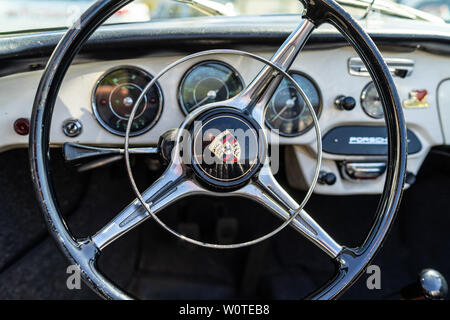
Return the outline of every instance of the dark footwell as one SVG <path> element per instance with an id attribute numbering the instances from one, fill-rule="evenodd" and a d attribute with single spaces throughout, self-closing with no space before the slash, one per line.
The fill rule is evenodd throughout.
<path id="1" fill-rule="evenodd" d="M 106 249 L 99 264 L 104 273 L 122 287 L 141 298 L 165 299 L 239 299 L 252 298 L 297 299 L 305 296 L 332 276 L 333 265 L 326 255 L 289 227 L 271 239 L 253 247 L 234 250 L 215 250 L 196 247 L 179 241 L 152 221 L 148 221 Z M 23 149 L 0 154 L 0 165 L 4 168 L 0 173 L 0 299 L 97 299 L 84 284 L 81 290 L 67 290 L 66 285 L 66 261 L 48 235 L 34 196 L 28 170 L 27 152 Z M 344 295 L 343 299 L 360 299 L 399 298 L 398 291 L 404 286 L 414 281 L 419 271 L 424 268 L 435 268 L 450 280 L 449 196 L 450 192 L 450 172 L 449 157 L 432 151 L 424 164 L 415 184 L 405 194 L 398 218 L 385 244 L 373 263 L 381 267 L 381 290 L 367 290 L 365 275 Z M 53 163 L 54 178 L 60 204 L 72 230 L 78 236 L 87 236 L 94 233 L 134 198 L 122 163 L 79 175 L 73 167 L 63 163 L 56 151 Z M 163 220 L 175 229 L 209 241 L 238 241 L 250 239 L 278 226 L 281 222 L 251 201 L 242 199 L 218 199 L 195 197 L 180 201 L 160 214 Z M 314 195 L 305 208 L 338 242 L 350 246 L 359 245 L 366 235 L 378 202 L 378 196 L 356 196 L 342 197 Z M 160 174 L 148 170 L 145 162 L 138 159 L 135 167 L 140 185 L 143 189 Z M 299 199 L 303 193 L 290 190 Z M 278 177 L 283 180 L 284 172 Z"/>

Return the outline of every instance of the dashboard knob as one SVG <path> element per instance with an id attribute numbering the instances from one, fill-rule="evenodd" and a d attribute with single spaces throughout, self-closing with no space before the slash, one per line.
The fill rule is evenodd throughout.
<path id="1" fill-rule="evenodd" d="M 353 109 L 356 105 L 356 101 L 353 97 L 340 95 L 335 100 L 335 106 L 340 110 L 344 110 L 349 111 Z"/>
<path id="2" fill-rule="evenodd" d="M 335 185 L 337 179 L 335 174 L 330 172 L 321 171 L 319 174 L 318 181 L 319 184 Z"/>

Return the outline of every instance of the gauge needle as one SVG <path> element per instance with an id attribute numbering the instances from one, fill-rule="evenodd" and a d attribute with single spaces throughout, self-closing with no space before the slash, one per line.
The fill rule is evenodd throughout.
<path id="1" fill-rule="evenodd" d="M 198 107 L 199 106 L 203 105 L 203 103 L 210 99 L 215 99 L 217 96 L 217 94 L 220 89 L 216 89 L 218 90 L 212 90 L 208 91 L 207 96 L 195 105 L 192 109 L 194 109 Z"/>
<path id="2" fill-rule="evenodd" d="M 283 107 L 279 113 L 278 112 L 274 118 L 272 118 L 272 121 L 276 120 L 286 109 L 292 107 L 297 99 L 297 97 L 293 97 L 293 98 L 287 100 L 284 107 Z"/>

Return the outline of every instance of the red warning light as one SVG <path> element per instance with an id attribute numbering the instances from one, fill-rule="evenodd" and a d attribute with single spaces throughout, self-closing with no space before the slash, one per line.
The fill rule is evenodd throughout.
<path id="1" fill-rule="evenodd" d="M 17 134 L 22 135 L 24 136 L 29 134 L 30 129 L 30 125 L 29 120 L 24 118 L 19 118 L 21 119 L 17 119 L 14 123 L 14 129 Z"/>

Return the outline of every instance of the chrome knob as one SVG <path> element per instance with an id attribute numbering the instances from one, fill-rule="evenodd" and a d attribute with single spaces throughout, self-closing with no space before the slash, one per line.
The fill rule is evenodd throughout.
<path id="1" fill-rule="evenodd" d="M 81 122 L 79 120 L 75 119 L 69 119 L 64 122 L 62 127 L 63 129 L 64 134 L 69 137 L 76 137 L 80 135 L 83 127 Z"/>
<path id="2" fill-rule="evenodd" d="M 423 269 L 419 274 L 419 283 L 423 292 L 424 298 L 432 300 L 442 300 L 447 296 L 448 292 L 448 285 L 446 280 L 441 273 L 435 270 L 431 269 Z"/>
<path id="3" fill-rule="evenodd" d="M 125 97 L 123 100 L 123 104 L 127 107 L 132 107 L 134 105 L 134 101 L 132 97 Z"/>

